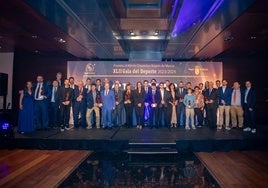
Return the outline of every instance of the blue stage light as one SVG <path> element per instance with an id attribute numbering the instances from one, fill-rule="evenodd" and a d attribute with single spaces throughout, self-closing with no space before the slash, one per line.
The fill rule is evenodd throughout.
<path id="1" fill-rule="evenodd" d="M 4 121 L 0 122 L 0 138 L 12 138 L 14 135 L 13 127 L 11 123 L 7 121 Z"/>

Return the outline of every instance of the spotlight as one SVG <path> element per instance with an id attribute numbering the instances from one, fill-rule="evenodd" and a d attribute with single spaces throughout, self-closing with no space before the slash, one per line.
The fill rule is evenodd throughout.
<path id="1" fill-rule="evenodd" d="M 14 137 L 14 133 L 12 124 L 10 122 L 6 121 L 2 121 L 1 123 L 0 121 L 0 137 L 1 139 L 6 138 L 12 138 Z"/>
<path id="2" fill-rule="evenodd" d="M 130 29 L 129 33 L 132 37 L 133 36 L 136 34 L 131 30 Z"/>

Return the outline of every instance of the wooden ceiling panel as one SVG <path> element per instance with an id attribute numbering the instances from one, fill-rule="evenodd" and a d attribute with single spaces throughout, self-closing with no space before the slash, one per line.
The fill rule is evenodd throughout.
<path id="1" fill-rule="evenodd" d="M 168 28 L 168 20 L 166 19 L 126 19 L 122 18 L 124 19 L 120 19 L 120 26 L 121 30 L 157 30 L 167 30 Z"/>
<path id="2" fill-rule="evenodd" d="M 134 8 L 131 8 L 127 9 L 127 17 L 130 18 L 160 18 L 161 14 L 161 13 L 160 9 L 152 8 L 148 8 L 144 9 L 146 8 L 141 9 L 139 8 L 140 9 Z"/>

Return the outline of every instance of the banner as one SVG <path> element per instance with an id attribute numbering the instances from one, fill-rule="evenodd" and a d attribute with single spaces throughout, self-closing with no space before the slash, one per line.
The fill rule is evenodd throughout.
<path id="1" fill-rule="evenodd" d="M 156 79 L 157 82 L 164 82 L 167 80 L 171 80 L 169 81 L 177 84 L 181 81 L 185 82 L 191 82 L 193 86 L 197 85 L 201 82 L 210 81 L 222 80 L 222 62 L 181 62 L 146 61 L 134 62 L 124 61 L 67 61 L 67 77 L 73 76 L 76 81 L 81 80 L 85 81 L 87 78 L 91 78 L 94 83 L 97 78 L 103 80 L 106 76 L 109 80 L 114 81 L 118 80 L 122 83 L 130 82 L 133 86 L 139 81 L 143 82 L 145 80 L 151 81 L 151 79 Z"/>

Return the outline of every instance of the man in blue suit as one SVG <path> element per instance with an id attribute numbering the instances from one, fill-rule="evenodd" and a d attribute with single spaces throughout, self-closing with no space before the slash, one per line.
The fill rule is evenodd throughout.
<path id="1" fill-rule="evenodd" d="M 34 105 L 34 113 L 36 129 L 38 130 L 45 129 L 45 130 L 48 129 L 49 120 L 48 111 L 48 100 L 51 96 L 51 88 L 48 83 L 44 82 L 44 80 L 43 76 L 39 75 L 38 77 L 37 75 L 37 83 L 35 87 L 34 88 L 34 100 L 35 98 Z"/>
<path id="2" fill-rule="evenodd" d="M 227 85 L 227 80 L 223 79 L 222 82 L 222 86 L 218 88 L 219 98 L 219 123 L 217 128 L 221 130 L 224 122 L 224 112 L 225 114 L 225 128 L 226 130 L 230 130 L 230 110 L 232 94 L 232 89 L 228 86 Z"/>
<path id="3" fill-rule="evenodd" d="M 73 111 L 74 115 L 74 127 L 77 128 L 79 127 L 79 123 L 84 129 L 86 126 L 86 100 L 87 90 L 84 86 L 83 88 L 83 81 L 79 81 L 77 85 L 79 87 L 75 87 L 74 90 L 74 107 Z M 79 113 L 81 118 L 80 119 L 80 123 L 79 120 Z"/>
<path id="4" fill-rule="evenodd" d="M 244 94 L 244 105 L 243 103 L 244 114 L 245 126 L 246 126 L 243 130 L 243 131 L 248 132 L 256 133 L 255 117 L 256 105 L 256 94 L 255 90 L 251 87 L 252 85 L 250 81 L 246 81 L 245 84 L 246 88 Z"/>
<path id="5" fill-rule="evenodd" d="M 103 92 L 102 90 L 101 92 L 101 96 L 103 104 L 102 109 L 102 116 L 103 128 L 106 129 L 108 127 L 110 130 L 112 127 L 112 117 L 113 111 L 115 108 L 115 95 L 113 90 L 110 90 L 110 86 L 109 83 L 105 83 Z"/>

